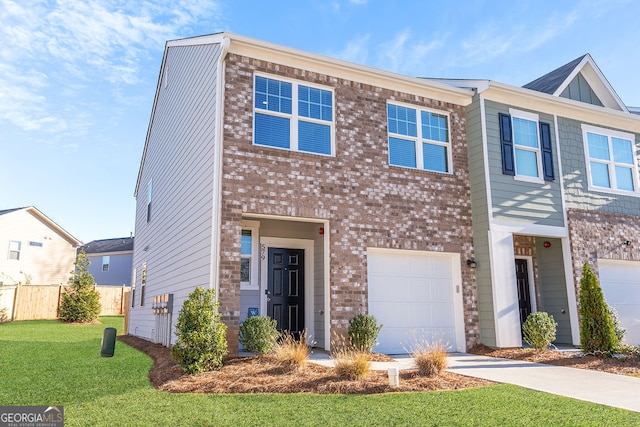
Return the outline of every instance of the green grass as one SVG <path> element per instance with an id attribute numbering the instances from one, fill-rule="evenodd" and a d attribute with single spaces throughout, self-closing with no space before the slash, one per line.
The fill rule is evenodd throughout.
<path id="1" fill-rule="evenodd" d="M 112 326 L 122 331 L 122 317 L 104 317 L 102 325 L 76 326 L 50 321 L 35 321 L 0 324 L 0 405 L 65 405 L 65 426 L 242 426 L 246 425 L 339 426 L 351 425 L 374 426 L 408 425 L 413 426 L 535 426 L 544 425 L 565 426 L 640 425 L 640 414 L 578 401 L 507 385 L 499 385 L 460 391 L 420 393 L 397 393 L 363 396 L 297 394 L 293 395 L 231 395 L 171 394 L 157 391 L 149 385 L 147 374 L 152 362 L 147 356 L 117 341 L 114 358 L 100 358 L 100 345 L 103 328 Z"/>

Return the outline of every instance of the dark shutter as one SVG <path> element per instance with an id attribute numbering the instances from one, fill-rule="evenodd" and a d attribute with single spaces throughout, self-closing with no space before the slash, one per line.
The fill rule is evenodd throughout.
<path id="1" fill-rule="evenodd" d="M 549 181 L 554 181 L 555 179 L 554 172 L 552 142 L 551 141 L 550 124 L 541 122 L 539 124 L 542 149 L 542 160 L 543 168 L 544 180 Z"/>
<path id="2" fill-rule="evenodd" d="M 510 115 L 501 113 L 499 113 L 499 119 L 500 135 L 502 159 L 502 168 L 503 174 L 515 176 L 514 152 L 513 147 L 513 143 L 511 119 Z"/>

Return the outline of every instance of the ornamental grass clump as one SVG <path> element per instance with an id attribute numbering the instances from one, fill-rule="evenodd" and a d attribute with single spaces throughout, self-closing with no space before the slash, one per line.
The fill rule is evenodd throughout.
<path id="1" fill-rule="evenodd" d="M 602 292 L 598 279 L 586 262 L 583 267 L 580 283 L 579 305 L 580 323 L 580 341 L 583 352 L 588 353 L 609 353 L 618 346 L 619 341 Z"/>
<path id="2" fill-rule="evenodd" d="M 334 361 L 334 370 L 339 377 L 354 380 L 360 380 L 365 378 L 370 371 L 371 364 L 368 354 L 355 350 L 344 349 L 331 354 Z"/>
<path id="3" fill-rule="evenodd" d="M 425 339 L 415 339 L 411 347 L 410 353 L 412 357 L 420 375 L 428 377 L 438 376 L 447 368 L 448 356 L 445 345 L 440 342 L 433 343 Z"/>
<path id="4" fill-rule="evenodd" d="M 556 338 L 557 323 L 552 316 L 545 312 L 534 312 L 529 315 L 523 324 L 522 327 L 523 340 L 534 348 L 539 351 L 546 350 Z"/>
<path id="5" fill-rule="evenodd" d="M 245 320 L 240 327 L 240 331 L 239 340 L 244 349 L 252 353 L 262 356 L 273 352 L 276 347 L 280 334 L 277 329 L 277 324 L 276 320 L 265 316 L 254 316 Z"/>
<path id="6" fill-rule="evenodd" d="M 289 371 L 296 371 L 302 368 L 306 363 L 311 352 L 311 348 L 307 341 L 306 331 L 302 331 L 298 337 L 288 331 L 284 331 L 281 335 L 280 340 L 275 347 L 274 356 L 278 363 L 284 368 Z"/>
<path id="7" fill-rule="evenodd" d="M 205 290 L 198 286 L 189 296 L 179 313 L 176 329 L 177 342 L 171 349 L 171 357 L 178 362 L 186 373 L 193 374 L 220 368 L 223 363 L 223 358 L 227 354 L 226 325 L 221 322 L 221 314 L 217 312 L 218 304 L 215 298 L 215 289 Z"/>

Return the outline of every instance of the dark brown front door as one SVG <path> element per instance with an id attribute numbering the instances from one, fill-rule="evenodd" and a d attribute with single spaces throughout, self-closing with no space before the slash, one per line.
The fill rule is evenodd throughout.
<path id="1" fill-rule="evenodd" d="M 276 320 L 278 331 L 287 330 L 297 336 L 304 328 L 304 250 L 298 249 L 268 248 L 268 273 L 267 306 L 268 316 Z"/>
<path id="2" fill-rule="evenodd" d="M 531 312 L 532 311 L 531 304 L 531 298 L 528 268 L 528 263 L 526 259 L 515 259 L 517 289 L 518 295 L 520 319 L 522 325 Z"/>

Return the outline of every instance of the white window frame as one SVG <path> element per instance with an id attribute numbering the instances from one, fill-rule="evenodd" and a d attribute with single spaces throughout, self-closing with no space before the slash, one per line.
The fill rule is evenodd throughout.
<path id="1" fill-rule="evenodd" d="M 110 267 L 110 256 L 103 256 L 102 259 L 102 271 L 104 272 L 108 272 Z M 105 271 L 105 267 L 106 265 L 106 269 Z M 106 259 L 106 264 L 105 262 Z"/>
<path id="2" fill-rule="evenodd" d="M 22 252 L 21 245 L 21 241 L 9 240 L 9 245 L 7 257 L 8 260 L 16 261 L 20 261 L 21 253 Z M 17 258 L 12 258 L 11 255 L 12 251 L 13 252 L 17 253 Z M 12 244 L 14 243 L 18 244 L 17 245 L 17 249 L 12 249 Z"/>
<path id="3" fill-rule="evenodd" d="M 450 113 L 446 111 L 438 110 L 407 103 L 399 102 L 392 100 L 387 101 L 385 116 L 386 116 L 387 134 L 388 163 L 390 167 L 398 167 L 408 169 L 448 175 L 453 175 L 453 160 L 451 131 L 451 120 Z M 388 108 L 390 104 L 393 105 L 416 110 L 416 115 L 417 137 L 413 137 L 407 135 L 389 132 L 388 127 Z M 413 141 L 416 148 L 416 168 L 401 165 L 391 164 L 391 153 L 389 147 L 389 137 Z M 447 117 L 447 122 L 448 142 L 444 142 L 425 138 L 422 137 L 422 120 L 421 111 L 427 112 Z M 447 148 L 447 166 L 448 172 L 437 171 L 424 168 L 423 143 L 433 144 L 434 145 L 443 146 Z"/>
<path id="4" fill-rule="evenodd" d="M 640 197 L 640 191 L 638 167 L 638 154 L 634 134 L 594 126 L 586 124 L 581 124 L 585 158 L 588 180 L 588 190 L 593 191 L 629 196 Z M 614 161 L 613 152 L 613 148 L 611 142 L 612 137 L 621 139 L 630 140 L 632 145 L 632 152 L 634 163 L 631 168 L 634 186 L 634 191 L 616 189 L 617 185 L 615 173 L 615 166 L 619 165 L 629 169 L 629 164 L 618 163 Z M 588 144 L 587 133 L 591 133 L 606 136 L 608 140 L 609 156 L 611 160 L 593 159 L 590 157 Z M 611 184 L 611 188 L 597 186 L 593 184 L 591 169 L 591 161 L 608 165 L 609 175 L 609 180 Z"/>
<path id="5" fill-rule="evenodd" d="M 509 109 L 509 113 L 511 117 L 511 121 L 513 145 L 513 156 L 515 172 L 514 179 L 520 181 L 536 183 L 544 183 L 544 175 L 542 160 L 542 154 L 540 134 L 539 115 L 534 113 L 513 109 Z M 520 145 L 516 143 L 516 134 L 513 119 L 515 118 L 535 122 L 536 126 L 537 144 L 537 148 Z M 537 168 L 538 172 L 538 177 L 534 177 L 518 174 L 518 170 L 516 150 L 520 150 L 534 152 L 536 155 Z"/>
<path id="6" fill-rule="evenodd" d="M 250 258 L 250 282 L 240 282 L 241 290 L 259 290 L 259 240 L 259 234 L 260 222 L 258 221 L 243 220 L 241 226 L 242 230 L 247 230 L 251 231 L 252 242 L 251 253 L 250 255 L 241 255 L 241 258 Z"/>
<path id="7" fill-rule="evenodd" d="M 149 223 L 151 219 L 151 209 L 152 197 L 153 187 L 152 180 L 149 180 L 149 181 L 147 185 L 147 200 L 145 216 L 146 216 L 146 222 Z"/>
<path id="8" fill-rule="evenodd" d="M 130 295 L 131 299 L 130 303 L 130 307 L 133 308 L 135 307 L 135 292 L 136 286 L 137 272 L 137 268 L 134 268 L 132 272 L 131 289 Z"/>
<path id="9" fill-rule="evenodd" d="M 335 157 L 335 132 L 336 110 L 335 91 L 333 87 L 320 85 L 305 81 L 287 78 L 272 74 L 255 72 L 253 78 L 253 98 L 252 102 L 253 106 L 253 145 L 260 147 L 269 148 L 287 151 L 293 151 L 305 154 L 322 156 L 327 157 Z M 292 114 L 260 109 L 255 107 L 255 83 L 256 77 L 260 77 L 290 83 L 292 86 Z M 268 145 L 256 144 L 255 139 L 255 116 L 257 113 L 290 119 L 290 148 L 277 147 Z M 330 122 L 307 117 L 300 117 L 298 114 L 298 87 L 301 85 L 331 92 L 332 96 L 332 117 Z M 330 126 L 330 147 L 331 154 L 326 154 L 298 150 L 298 124 L 300 120 L 323 125 Z"/>

